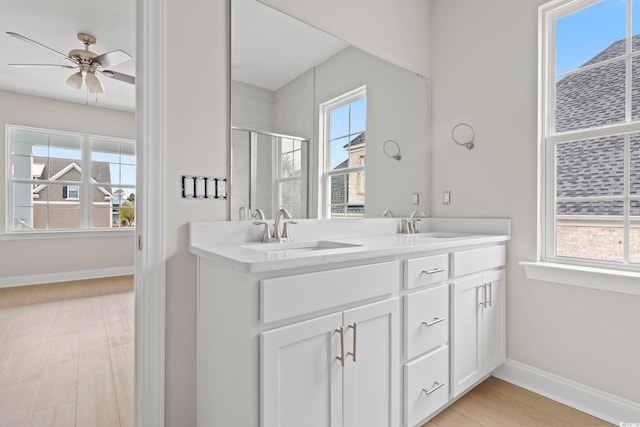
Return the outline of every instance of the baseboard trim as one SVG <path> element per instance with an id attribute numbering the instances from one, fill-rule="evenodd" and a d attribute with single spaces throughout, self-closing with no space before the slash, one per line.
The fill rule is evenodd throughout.
<path id="1" fill-rule="evenodd" d="M 18 276 L 0 277 L 0 288 L 20 286 L 53 283 L 69 281 L 90 279 L 128 275 L 134 274 L 134 266 L 124 266 L 122 267 L 105 268 L 99 269 L 72 271 Z"/>
<path id="2" fill-rule="evenodd" d="M 640 404 L 613 395 L 544 371 L 516 361 L 508 359 L 505 363 L 495 370 L 492 374 L 498 378 L 554 400 L 571 407 L 617 425 L 640 422 Z"/>

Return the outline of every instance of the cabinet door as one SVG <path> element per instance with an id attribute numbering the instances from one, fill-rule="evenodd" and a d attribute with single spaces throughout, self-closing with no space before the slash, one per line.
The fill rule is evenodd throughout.
<path id="1" fill-rule="evenodd" d="M 342 326 L 342 315 L 338 313 L 266 332 L 261 335 L 261 427 L 297 427 L 301 426 L 320 427 L 342 426 L 342 369 L 340 361 L 335 358 L 340 355 L 340 333 L 334 332 Z M 247 399 L 254 398 L 248 394 Z"/>
<path id="2" fill-rule="evenodd" d="M 456 397 L 481 378 L 482 374 L 481 363 L 481 337 L 482 329 L 481 317 L 482 313 L 480 303 L 479 290 L 481 290 L 482 281 L 480 275 L 472 278 L 456 281 L 452 287 L 452 343 L 451 347 L 452 357 L 452 396 Z"/>
<path id="3" fill-rule="evenodd" d="M 350 355 L 346 358 L 344 370 L 344 427 L 389 427 L 398 426 L 400 422 L 399 404 L 400 396 L 399 362 L 400 334 L 399 299 L 395 298 L 344 312 L 343 321 L 345 329 L 345 353 Z"/>
<path id="4" fill-rule="evenodd" d="M 482 362 L 484 373 L 488 373 L 495 369 L 506 360 L 506 345 L 505 341 L 506 329 L 506 284 L 504 271 L 498 271 L 483 275 L 483 282 L 487 288 L 487 300 L 486 305 L 483 309 L 483 358 Z"/>

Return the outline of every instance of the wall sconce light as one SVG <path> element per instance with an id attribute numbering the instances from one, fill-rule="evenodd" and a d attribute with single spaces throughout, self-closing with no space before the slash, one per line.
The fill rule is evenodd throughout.
<path id="1" fill-rule="evenodd" d="M 451 134 L 453 141 L 457 144 L 465 147 L 470 150 L 474 147 L 475 132 L 472 126 L 466 123 L 459 123 L 453 127 Z"/>
<path id="2" fill-rule="evenodd" d="M 398 161 L 400 161 L 402 157 L 400 153 L 400 147 L 398 143 L 394 140 L 389 139 L 391 140 L 386 140 L 383 145 L 383 150 L 385 154 L 385 155 Z"/>

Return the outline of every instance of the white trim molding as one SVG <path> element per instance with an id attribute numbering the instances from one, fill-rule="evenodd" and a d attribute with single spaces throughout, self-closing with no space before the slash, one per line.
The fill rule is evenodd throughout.
<path id="1" fill-rule="evenodd" d="M 494 371 L 493 375 L 498 378 L 576 409 L 617 425 L 640 422 L 640 404 L 619 397 L 611 394 L 570 380 L 513 360 L 509 359 Z"/>
<path id="2" fill-rule="evenodd" d="M 118 267 L 62 272 L 16 276 L 0 277 L 0 288 L 19 286 L 47 284 L 52 283 L 81 280 L 130 275 L 134 273 L 134 266 L 123 266 Z"/>
<path id="3" fill-rule="evenodd" d="M 640 295 L 640 273 L 631 271 L 607 269 L 601 268 L 546 262 L 520 262 L 519 265 L 524 267 L 527 278 L 542 281 L 589 288 L 613 292 L 635 295 Z"/>
<path id="4" fill-rule="evenodd" d="M 166 0 L 136 0 L 137 9 L 136 80 L 137 152 L 136 237 L 135 278 L 135 427 L 156 427 L 165 425 L 165 302 L 166 294 L 165 205 L 165 124 L 165 20 Z"/>

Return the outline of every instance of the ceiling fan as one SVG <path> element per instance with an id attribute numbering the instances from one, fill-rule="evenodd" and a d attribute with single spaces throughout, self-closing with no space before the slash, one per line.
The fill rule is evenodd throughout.
<path id="1" fill-rule="evenodd" d="M 84 80 L 86 86 L 91 93 L 104 93 L 104 88 L 98 76 L 97 71 L 104 76 L 130 84 L 135 84 L 135 77 L 114 71 L 105 69 L 107 67 L 112 67 L 123 63 L 133 58 L 129 54 L 121 50 L 116 50 L 99 55 L 89 50 L 89 47 L 97 42 L 94 36 L 84 33 L 78 33 L 77 37 L 84 45 L 84 49 L 73 49 L 66 55 L 47 46 L 14 32 L 7 32 L 7 34 L 28 43 L 45 49 L 59 56 L 72 63 L 74 65 L 42 64 L 8 64 L 9 66 L 20 67 L 59 67 L 71 69 L 77 69 L 78 71 L 70 76 L 66 81 L 68 85 L 76 89 L 80 89 Z"/>

